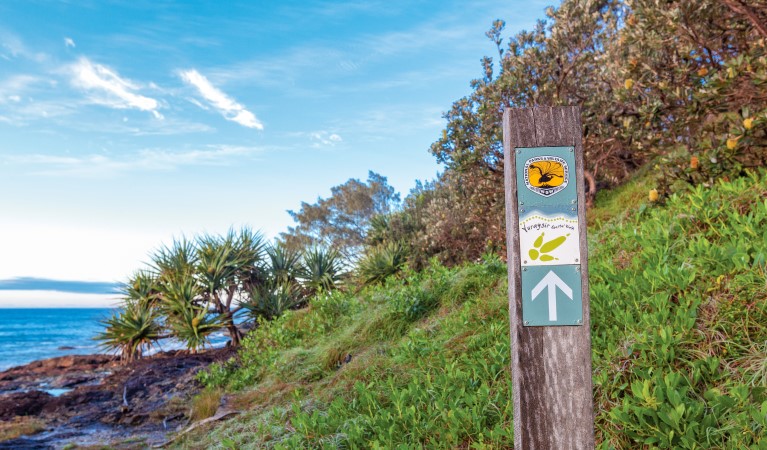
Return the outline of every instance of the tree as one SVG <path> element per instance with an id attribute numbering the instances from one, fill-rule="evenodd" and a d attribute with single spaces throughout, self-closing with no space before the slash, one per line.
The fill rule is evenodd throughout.
<path id="1" fill-rule="evenodd" d="M 307 248 L 319 245 L 336 249 L 348 261 L 354 261 L 360 255 L 371 220 L 374 216 L 390 213 L 399 203 L 399 194 L 387 183 L 387 178 L 371 171 L 365 184 L 355 178 L 331 189 L 331 196 L 325 199 L 320 198 L 313 204 L 302 202 L 300 210 L 288 212 L 298 225 L 289 228 L 287 233 L 281 233 L 281 239 L 285 246 L 294 250 Z"/>
<path id="2" fill-rule="evenodd" d="M 266 277 L 263 268 L 266 245 L 262 235 L 244 227 L 238 234 L 232 230 L 225 236 L 204 235 L 198 238 L 196 276 L 201 288 L 201 296 L 206 302 L 210 302 L 220 316 L 229 333 L 232 345 L 239 345 L 242 335 L 234 320 L 234 316 L 242 307 L 234 302 L 236 298 L 242 299 L 242 293 L 248 291 L 251 286 L 261 284 Z"/>
<path id="3" fill-rule="evenodd" d="M 172 337 L 184 343 L 189 351 L 196 352 L 208 345 L 210 336 L 216 331 L 227 330 L 233 346 L 239 346 L 243 334 L 234 317 L 242 310 L 247 308 L 251 317 L 269 320 L 277 317 L 287 310 L 305 304 L 314 295 L 338 288 L 344 276 L 343 265 L 337 253 L 330 248 L 316 247 L 300 252 L 288 249 L 281 245 L 268 246 L 260 233 L 244 228 L 238 231 L 231 230 L 224 236 L 205 234 L 192 239 L 174 240 L 170 246 L 161 246 L 152 256 L 149 269 L 136 272 L 123 287 L 123 308 L 103 323 L 106 330 L 97 337 L 105 348 L 120 352 L 124 360 L 129 361 L 141 357 L 144 351 L 161 339 Z"/>

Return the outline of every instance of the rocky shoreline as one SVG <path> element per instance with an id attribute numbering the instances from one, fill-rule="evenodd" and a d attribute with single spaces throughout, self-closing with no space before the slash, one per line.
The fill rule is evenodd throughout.
<path id="1" fill-rule="evenodd" d="M 143 448 L 163 443 L 170 434 L 178 431 L 187 425 L 191 399 L 201 388 L 195 377 L 196 373 L 213 362 L 227 359 L 234 353 L 229 347 L 191 354 L 181 351 L 160 353 L 129 364 L 120 364 L 116 358 L 106 355 L 73 355 L 42 360 L 0 372 L 0 426 L 30 421 L 37 424 L 37 433 L 4 441 L 0 432 L 0 449 L 38 449 L 61 448 L 71 443 L 82 446 L 124 442 L 123 448 Z"/>

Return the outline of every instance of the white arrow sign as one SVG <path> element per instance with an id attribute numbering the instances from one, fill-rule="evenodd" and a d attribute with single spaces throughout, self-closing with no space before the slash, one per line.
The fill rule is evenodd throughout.
<path id="1" fill-rule="evenodd" d="M 548 296 L 549 318 L 550 321 L 557 321 L 557 316 L 556 291 L 557 286 L 570 300 L 573 300 L 573 291 L 565 282 L 558 277 L 554 271 L 549 271 L 537 285 L 532 289 L 531 294 L 533 302 L 544 289 L 548 288 Z"/>

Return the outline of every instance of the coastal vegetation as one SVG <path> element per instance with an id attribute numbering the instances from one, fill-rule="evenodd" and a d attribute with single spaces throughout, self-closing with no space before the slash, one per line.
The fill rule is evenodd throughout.
<path id="1" fill-rule="evenodd" d="M 239 355 L 200 373 L 198 377 L 213 392 L 224 391 L 243 414 L 197 435 L 180 437 L 179 448 L 227 448 L 225 443 L 236 443 L 236 448 L 509 448 L 513 445 L 512 407 L 506 265 L 496 255 L 486 254 L 481 260 L 448 267 L 434 260 L 423 270 L 406 269 L 397 277 L 354 291 L 337 291 L 312 297 L 307 308 L 289 311 L 274 321 L 264 321 L 244 338 Z M 645 193 L 655 183 L 650 175 L 639 176 L 619 189 L 600 193 L 590 225 L 590 274 L 595 412 L 599 448 L 762 448 L 767 442 L 767 287 L 767 173 L 760 169 L 740 178 L 669 195 L 664 204 L 650 202 Z"/>
<path id="2" fill-rule="evenodd" d="M 590 191 L 594 205 L 589 212 L 589 250 L 596 432 L 600 448 L 765 448 L 767 434 L 767 172 L 767 7 L 754 0 L 565 0 L 532 30 L 505 38 L 503 21 L 495 21 L 487 35 L 496 46 L 498 58 L 483 57 L 481 78 L 471 82 L 472 94 L 455 102 L 445 116 L 448 124 L 430 150 L 446 169 L 433 181 L 421 182 L 401 201 L 384 177 L 371 172 L 366 183 L 353 179 L 332 189 L 330 197 L 290 213 L 297 224 L 271 243 L 250 229 L 174 242 L 155 253 L 151 267 L 136 273 L 125 286 L 125 307 L 105 323 L 104 344 L 132 361 L 158 339 L 172 335 L 194 352 L 204 348 L 213 332 L 226 331 L 238 354 L 197 374 L 207 391 L 196 397 L 195 418 L 209 417 L 224 396 L 244 413 L 203 433 L 182 436 L 177 443 L 187 448 L 410 448 L 509 448 L 513 443 L 505 245 L 503 161 L 501 115 L 504 108 L 540 105 L 582 105 L 586 169 L 600 192 Z M 252 324 L 245 334 L 241 316 Z"/>
<path id="3" fill-rule="evenodd" d="M 132 361 L 161 339 L 171 337 L 183 343 L 188 350 L 196 352 L 209 345 L 211 335 L 218 331 L 227 331 L 232 346 L 238 346 L 242 336 L 241 326 L 238 322 L 238 313 L 246 311 L 253 320 L 275 318 L 288 309 L 305 303 L 311 296 L 337 288 L 343 281 L 343 265 L 336 250 L 317 246 L 298 253 L 278 244 L 268 245 L 261 235 L 245 227 L 240 232 L 231 231 L 225 236 L 202 235 L 193 240 L 177 240 L 169 247 L 162 247 L 152 257 L 152 266 L 136 273 L 123 287 L 123 307 L 103 322 L 106 330 L 97 337 L 106 349 L 119 352 L 124 361 Z"/>

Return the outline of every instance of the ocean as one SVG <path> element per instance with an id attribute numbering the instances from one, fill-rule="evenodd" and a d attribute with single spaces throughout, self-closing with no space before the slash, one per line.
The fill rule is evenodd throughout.
<path id="1" fill-rule="evenodd" d="M 110 316 L 116 310 L 108 308 L 0 308 L 0 372 L 12 367 L 29 363 L 36 360 L 75 354 L 83 354 L 106 353 L 93 338 L 104 330 L 100 322 Z M 182 344 L 172 339 L 164 339 L 144 354 L 150 355 L 159 351 L 177 350 L 185 348 Z M 222 331 L 212 334 L 210 341 L 211 347 L 223 347 L 230 338 Z"/>
<path id="2" fill-rule="evenodd" d="M 98 322 L 110 316 L 113 311 L 111 308 L 32 308 L 26 309 L 0 308 L 0 371 L 37 360 L 73 354 L 90 354 L 103 352 L 93 338 L 104 329 Z"/>

